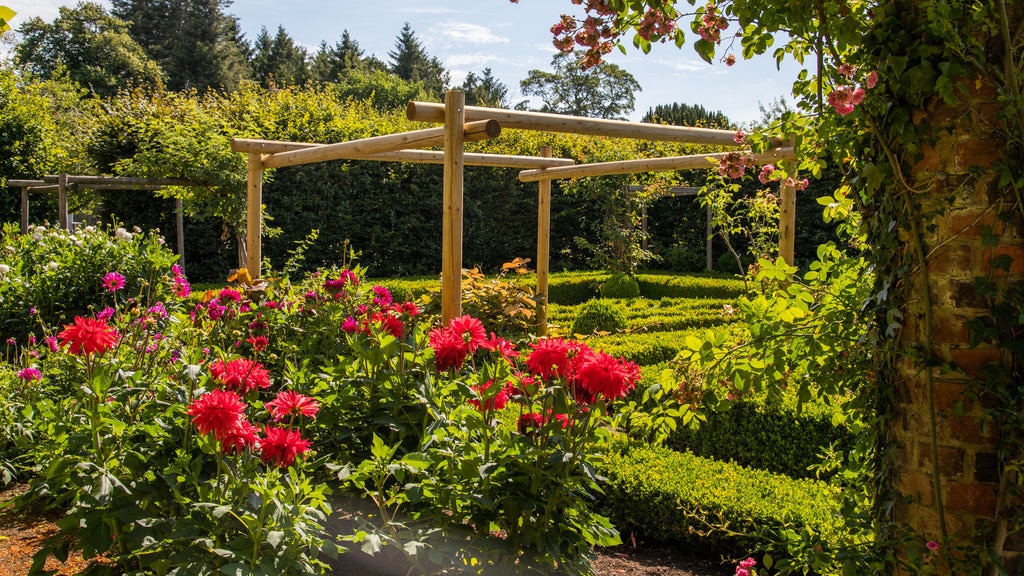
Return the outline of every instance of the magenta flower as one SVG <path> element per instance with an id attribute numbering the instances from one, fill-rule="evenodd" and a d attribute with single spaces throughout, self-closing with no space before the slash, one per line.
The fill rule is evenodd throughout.
<path id="1" fill-rule="evenodd" d="M 115 272 L 108 272 L 103 278 L 102 284 L 108 291 L 113 293 L 122 289 L 125 285 L 125 277 L 119 273 Z"/>
<path id="2" fill-rule="evenodd" d="M 939 543 L 933 540 L 926 542 L 926 547 L 930 552 L 934 552 L 938 551 L 940 547 Z"/>
<path id="3" fill-rule="evenodd" d="M 868 89 L 872 89 L 876 86 L 879 79 L 878 71 L 871 71 L 866 78 L 866 85 Z"/>
<path id="4" fill-rule="evenodd" d="M 17 377 L 23 380 L 28 381 L 36 381 L 41 380 L 42 376 L 41 372 L 37 369 L 33 367 L 27 367 L 22 369 L 17 372 Z"/>

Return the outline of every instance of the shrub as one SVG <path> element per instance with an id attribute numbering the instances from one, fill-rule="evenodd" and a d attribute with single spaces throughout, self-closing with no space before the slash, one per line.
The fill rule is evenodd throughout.
<path id="1" fill-rule="evenodd" d="M 625 317 L 621 309 L 615 304 L 601 300 L 592 300 L 581 307 L 571 327 L 571 333 L 576 334 L 589 335 L 596 331 L 607 332 L 613 332 L 623 330 L 627 327 Z"/>
<path id="2" fill-rule="evenodd" d="M 636 298 L 640 296 L 640 290 L 636 278 L 631 275 L 620 273 L 616 273 L 605 280 L 601 287 L 601 298 L 621 298 L 625 299 Z"/>
<path id="3" fill-rule="evenodd" d="M 736 550 L 755 549 L 758 543 L 757 534 L 772 531 L 808 529 L 829 536 L 838 530 L 836 515 L 841 507 L 837 490 L 820 481 L 798 480 L 733 464 L 718 462 L 664 448 L 633 445 L 626 452 L 610 457 L 603 472 L 609 480 L 604 497 L 605 512 L 622 533 L 634 532 L 638 536 L 661 542 L 671 542 L 704 553 L 735 554 Z"/>
<path id="4" fill-rule="evenodd" d="M 566 277 L 551 278 L 548 289 L 548 298 L 549 304 L 558 304 L 570 306 L 580 305 L 599 295 L 598 281 L 595 277 L 587 275 L 575 275 Z"/>
<path id="5" fill-rule="evenodd" d="M 40 337 L 42 325 L 62 325 L 70 322 L 74 316 L 86 314 L 92 308 L 115 306 L 131 297 L 148 300 L 159 298 L 164 292 L 163 283 L 157 281 L 168 274 L 178 257 L 163 245 L 163 239 L 157 234 L 87 227 L 72 233 L 56 228 L 37 227 L 28 234 L 22 235 L 16 223 L 4 225 L 0 241 L 0 337 L 24 342 L 30 333 Z M 103 286 L 104 275 L 115 271 L 122 275 L 126 285 L 115 293 Z"/>
<path id="6" fill-rule="evenodd" d="M 696 455 L 721 461 L 731 461 L 743 465 L 797 478 L 810 478 L 815 476 L 815 470 L 821 462 L 821 447 L 835 445 L 840 453 L 844 453 L 852 447 L 854 436 L 848 427 L 832 425 L 832 411 L 824 409 L 813 410 L 806 406 L 799 412 L 792 406 L 766 405 L 756 401 L 739 401 L 726 411 L 709 413 L 707 424 L 695 429 L 680 427 L 667 441 L 667 445 L 681 451 L 690 451 Z"/>

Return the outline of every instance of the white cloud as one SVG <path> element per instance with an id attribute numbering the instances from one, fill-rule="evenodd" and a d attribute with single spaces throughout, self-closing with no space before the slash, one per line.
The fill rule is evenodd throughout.
<path id="1" fill-rule="evenodd" d="M 460 22 L 449 21 L 441 23 L 439 30 L 434 30 L 434 33 L 449 40 L 457 43 L 486 44 L 506 44 L 511 41 L 507 38 L 496 34 L 488 27 L 466 22 Z"/>
<path id="2" fill-rule="evenodd" d="M 678 58 L 676 59 L 663 59 L 655 60 L 655 64 L 677 72 L 707 72 L 712 71 L 712 67 L 705 62 L 698 60 L 687 58 Z"/>
<path id="3" fill-rule="evenodd" d="M 473 53 L 456 54 L 445 57 L 445 65 L 453 69 L 471 69 L 481 69 L 490 63 L 501 62 L 505 60 L 494 54 L 477 52 Z"/>

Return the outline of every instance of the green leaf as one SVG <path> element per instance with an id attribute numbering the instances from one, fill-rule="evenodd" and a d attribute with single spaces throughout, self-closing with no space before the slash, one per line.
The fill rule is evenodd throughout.
<path id="1" fill-rule="evenodd" d="M 267 542 L 271 547 L 276 549 L 283 539 L 284 539 L 285 535 L 284 531 L 273 530 L 267 532 L 266 539 Z"/>
<path id="2" fill-rule="evenodd" d="M 714 55 L 715 45 L 701 38 L 695 41 L 694 45 L 694 49 L 703 60 L 709 64 L 712 64 Z"/>

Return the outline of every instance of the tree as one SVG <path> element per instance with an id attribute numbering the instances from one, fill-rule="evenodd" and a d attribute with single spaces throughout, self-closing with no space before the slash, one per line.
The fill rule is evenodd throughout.
<path id="1" fill-rule="evenodd" d="M 161 67 L 165 75 L 167 87 L 172 90 L 195 88 L 200 90 L 213 89 L 233 90 L 248 73 L 244 48 L 236 19 L 224 13 L 231 0 L 112 0 L 113 14 L 130 23 L 129 33 Z"/>
<path id="2" fill-rule="evenodd" d="M 493 76 L 490 67 L 484 69 L 480 77 L 469 71 L 460 89 L 465 92 L 466 105 L 507 108 L 509 105 L 508 94 L 508 87 Z"/>
<path id="3" fill-rule="evenodd" d="M 624 118 L 634 109 L 636 92 L 642 91 L 640 85 L 631 74 L 614 64 L 604 63 L 585 69 L 576 64 L 573 58 L 565 54 L 558 54 L 552 60 L 553 72 L 530 70 L 527 78 L 519 82 L 523 95 L 538 96 L 543 102 L 538 111 L 610 119 Z"/>
<path id="4" fill-rule="evenodd" d="M 665 123 L 678 126 L 690 126 L 729 129 L 732 125 L 728 118 L 720 111 L 708 111 L 703 106 L 683 103 L 674 103 L 667 105 L 658 105 L 650 109 L 642 118 L 641 122 Z"/>
<path id="5" fill-rule="evenodd" d="M 442 98 L 450 80 L 450 73 L 438 58 L 429 55 L 415 35 L 410 25 L 406 22 L 395 42 L 395 50 L 389 51 L 388 55 L 391 61 L 389 70 L 403 80 L 414 82 L 422 82 L 427 93 L 436 98 Z"/>
<path id="6" fill-rule="evenodd" d="M 253 76 L 265 87 L 274 84 L 279 86 L 286 85 L 300 85 L 309 80 L 310 74 L 307 65 L 307 53 L 305 49 L 296 45 L 293 39 L 286 33 L 283 26 L 279 26 L 276 34 L 272 39 L 264 26 L 254 42 L 252 58 L 250 64 Z"/>
<path id="7" fill-rule="evenodd" d="M 162 86 L 161 69 L 131 37 L 126 23 L 110 15 L 99 3 L 83 2 L 74 8 L 61 7 L 57 18 L 50 24 L 37 17 L 30 19 L 18 27 L 23 40 L 15 47 L 15 57 L 19 65 L 45 79 L 50 79 L 66 73 L 69 78 L 103 96 L 111 96 L 119 90 L 134 86 Z"/>

